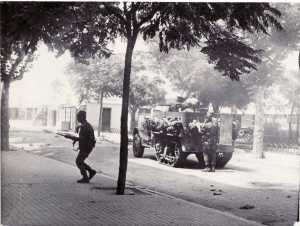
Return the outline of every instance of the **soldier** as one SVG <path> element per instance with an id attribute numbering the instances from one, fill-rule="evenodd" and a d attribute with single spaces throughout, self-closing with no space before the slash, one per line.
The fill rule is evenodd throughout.
<path id="1" fill-rule="evenodd" d="M 216 153 L 219 134 L 217 119 L 210 113 L 209 113 L 206 118 L 204 124 L 202 128 L 203 138 L 203 154 L 205 165 L 205 169 L 202 171 L 209 172 L 215 172 L 216 160 Z"/>
<path id="2" fill-rule="evenodd" d="M 95 176 L 96 172 L 96 171 L 89 166 L 89 165 L 84 162 L 89 155 L 92 151 L 94 147 L 96 142 L 95 139 L 93 127 L 86 121 L 86 112 L 84 111 L 79 111 L 77 114 L 77 120 L 81 125 L 75 130 L 79 129 L 79 136 L 78 138 L 67 135 L 65 135 L 65 137 L 73 140 L 74 142 L 79 141 L 79 151 L 78 155 L 76 159 L 76 164 L 80 171 L 83 177 L 79 180 L 76 182 L 81 183 L 89 183 L 90 180 Z M 88 171 L 89 175 L 88 177 L 87 173 Z"/>

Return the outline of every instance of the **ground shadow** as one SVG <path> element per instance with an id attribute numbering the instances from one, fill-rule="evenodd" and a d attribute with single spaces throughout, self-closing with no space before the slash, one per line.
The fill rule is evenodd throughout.
<path id="1" fill-rule="evenodd" d="M 94 186 L 89 189 L 94 190 L 100 190 L 111 191 L 116 190 L 116 187 L 104 187 L 97 185 L 99 186 Z"/>
<path id="2" fill-rule="evenodd" d="M 125 189 L 124 195 L 152 195 L 139 189 L 134 187 L 129 187 Z M 106 191 L 110 191 L 114 193 L 112 194 L 116 194 L 115 191 L 116 191 L 116 187 L 104 187 L 97 185 L 98 186 L 94 186 L 89 189 L 93 190 Z"/>
<path id="3" fill-rule="evenodd" d="M 198 160 L 193 157 L 194 154 L 190 154 L 188 157 L 178 168 L 189 169 L 198 169 L 200 170 L 204 168 L 204 166 L 200 164 L 199 164 Z M 255 170 L 246 167 L 238 166 L 234 166 L 230 165 L 230 161 L 229 164 L 222 168 L 216 168 L 220 171 L 225 172 L 234 172 L 238 171 L 247 172 L 252 172 Z M 153 154 L 148 153 L 144 154 L 143 158 L 152 160 L 157 162 L 157 164 L 159 164 L 156 159 L 155 155 Z"/>

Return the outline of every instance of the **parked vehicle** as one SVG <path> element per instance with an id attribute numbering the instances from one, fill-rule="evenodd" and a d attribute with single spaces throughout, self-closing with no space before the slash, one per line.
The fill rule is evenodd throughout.
<path id="1" fill-rule="evenodd" d="M 206 115 L 206 111 L 201 112 L 155 112 L 157 114 L 146 117 L 143 115 L 138 116 L 143 120 L 139 120 L 138 127 L 133 130 L 133 153 L 135 157 L 143 157 L 145 147 L 155 151 L 156 159 L 161 163 L 167 164 L 174 167 L 178 167 L 182 165 L 189 154 L 195 154 L 201 166 L 204 167 L 203 153 L 202 149 L 203 143 L 201 137 L 202 136 L 200 128 L 204 121 Z M 217 115 L 219 132 L 216 167 L 223 168 L 232 157 L 233 152 L 232 127 L 232 116 L 230 115 L 222 114 L 218 116 Z"/>

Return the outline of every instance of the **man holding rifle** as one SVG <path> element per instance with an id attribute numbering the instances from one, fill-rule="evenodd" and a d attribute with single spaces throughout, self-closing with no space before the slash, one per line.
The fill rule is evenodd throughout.
<path id="1" fill-rule="evenodd" d="M 73 146 L 76 141 L 80 142 L 79 143 L 79 151 L 78 155 L 76 159 L 76 164 L 79 169 L 82 176 L 83 176 L 82 179 L 81 179 L 76 182 L 81 183 L 89 183 L 90 180 L 95 176 L 96 172 L 96 171 L 89 166 L 89 165 L 84 162 L 92 151 L 95 146 L 96 141 L 95 139 L 93 127 L 87 122 L 86 117 L 86 112 L 81 110 L 77 113 L 76 118 L 77 116 L 77 120 L 80 124 L 79 128 L 78 126 L 78 131 L 79 135 L 78 137 L 70 135 L 71 134 L 66 134 L 63 136 L 74 141 Z"/>

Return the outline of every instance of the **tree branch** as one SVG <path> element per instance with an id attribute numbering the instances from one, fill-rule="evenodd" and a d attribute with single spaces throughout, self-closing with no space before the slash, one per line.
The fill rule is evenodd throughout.
<path id="1" fill-rule="evenodd" d="M 104 6 L 109 13 L 116 16 L 120 21 L 120 23 L 126 26 L 127 23 L 125 18 L 122 16 L 122 12 L 119 8 L 106 4 L 104 4 Z"/>
<path id="2" fill-rule="evenodd" d="M 134 28 L 138 27 L 137 24 L 137 18 L 136 11 L 138 7 L 138 4 L 140 3 L 136 3 L 132 2 L 131 5 L 131 9 L 132 13 L 131 11 L 132 15 L 133 25 Z"/>
<path id="3" fill-rule="evenodd" d="M 148 15 L 143 18 L 141 18 L 140 22 L 136 25 L 139 27 L 143 25 L 143 24 L 152 19 L 153 16 L 158 12 L 159 6 L 160 5 L 156 5 L 156 6 L 152 8 L 152 9 L 149 13 Z"/>
<path id="4" fill-rule="evenodd" d="M 25 61 L 23 66 L 21 66 L 20 72 L 18 76 L 14 77 L 11 81 L 21 80 L 22 79 L 26 69 L 28 65 L 32 60 L 32 57 L 34 56 L 28 56 Z"/>
<path id="5" fill-rule="evenodd" d="M 11 79 L 13 77 L 13 73 L 14 74 L 16 69 L 19 65 L 24 59 L 24 57 L 28 54 L 29 50 L 33 47 L 33 43 L 35 42 L 30 41 L 28 45 L 24 47 L 23 51 L 21 51 L 20 55 L 12 65 L 11 69 L 8 75 L 10 76 L 8 76 L 9 78 L 7 79 Z M 25 62 L 26 66 L 28 62 Z"/>

